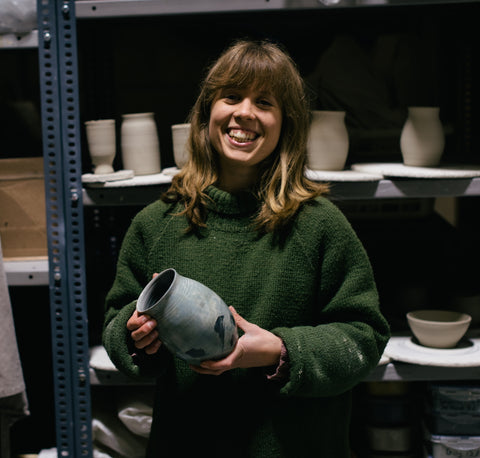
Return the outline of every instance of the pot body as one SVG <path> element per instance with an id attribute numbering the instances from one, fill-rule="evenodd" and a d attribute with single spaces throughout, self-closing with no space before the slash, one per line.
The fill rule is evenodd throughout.
<path id="1" fill-rule="evenodd" d="M 159 142 L 156 123 L 155 122 L 153 113 L 137 113 L 122 115 L 121 137 L 122 157 L 124 169 L 133 170 L 135 175 L 145 175 L 158 173 L 161 171 Z"/>
<path id="2" fill-rule="evenodd" d="M 433 167 L 439 164 L 444 148 L 445 140 L 444 131 L 439 116 L 439 107 L 408 107 L 408 116 L 402 130 L 400 140 L 400 147 L 404 164 L 410 166 Z"/>
<path id="3" fill-rule="evenodd" d="M 199 365 L 203 360 L 220 359 L 228 355 L 234 348 L 238 339 L 238 332 L 234 318 L 226 304 L 214 291 L 197 281 L 180 275 L 173 269 L 167 269 L 158 275 L 146 285 L 139 297 L 136 306 L 139 313 L 145 313 L 155 318 L 160 339 L 172 353 L 190 364 Z"/>
<path id="4" fill-rule="evenodd" d="M 308 163 L 308 167 L 313 170 L 330 170 L 335 171 L 342 170 L 345 165 L 349 148 L 349 141 L 348 132 L 345 123 L 345 115 L 347 114 L 343 111 L 330 111 L 316 110 L 312 112 L 312 119 L 307 146 Z"/>
<path id="5" fill-rule="evenodd" d="M 115 120 L 111 119 L 106 119 L 104 120 L 94 120 L 85 122 L 87 140 L 89 153 L 94 169 L 94 174 L 107 174 L 115 172 L 112 165 L 115 157 L 116 151 Z"/>

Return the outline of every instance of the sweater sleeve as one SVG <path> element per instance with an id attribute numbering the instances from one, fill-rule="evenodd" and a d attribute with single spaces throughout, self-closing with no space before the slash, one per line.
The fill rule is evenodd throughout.
<path id="1" fill-rule="evenodd" d="M 379 299 L 371 266 L 363 246 L 348 222 L 339 211 L 331 222 L 325 226 L 319 248 L 318 265 L 319 274 L 315 326 L 301 326 L 290 328 L 277 328 L 271 331 L 283 339 L 288 352 L 290 365 L 289 381 L 282 387 L 282 394 L 301 396 L 328 396 L 337 395 L 351 388 L 362 380 L 377 364 L 390 335 L 389 326 L 379 309 Z"/>
<path id="2" fill-rule="evenodd" d="M 152 273 L 147 272 L 147 249 L 138 216 L 132 223 L 125 237 L 120 251 L 115 280 L 106 298 L 106 310 L 102 336 L 103 344 L 113 363 L 120 371 L 134 378 L 148 378 L 160 376 L 165 366 L 166 351 L 162 348 L 156 355 L 148 355 L 142 351 L 135 349 L 134 345 L 126 326 L 136 307 L 136 300 L 147 282 L 151 277 Z"/>

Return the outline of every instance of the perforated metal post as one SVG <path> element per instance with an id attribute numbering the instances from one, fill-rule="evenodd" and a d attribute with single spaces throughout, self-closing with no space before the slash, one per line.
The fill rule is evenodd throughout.
<path id="1" fill-rule="evenodd" d="M 48 235 L 50 303 L 55 399 L 57 449 L 59 457 L 92 457 L 91 442 L 91 429 L 88 339 L 83 222 L 81 171 L 81 157 L 76 56 L 74 1 L 46 0 L 37 0 L 38 15 L 41 104 Z"/>

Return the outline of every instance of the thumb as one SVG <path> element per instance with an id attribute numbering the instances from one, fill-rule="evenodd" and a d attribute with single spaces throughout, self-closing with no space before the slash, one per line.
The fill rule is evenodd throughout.
<path id="1" fill-rule="evenodd" d="M 252 324 L 249 322 L 239 315 L 233 306 L 229 306 L 229 308 L 235 320 L 236 325 L 244 331 L 248 330 L 246 329 Z"/>

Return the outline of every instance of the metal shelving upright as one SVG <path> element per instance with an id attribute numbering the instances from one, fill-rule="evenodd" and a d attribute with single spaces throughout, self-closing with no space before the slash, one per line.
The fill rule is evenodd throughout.
<path id="1" fill-rule="evenodd" d="M 54 382 L 57 453 L 59 457 L 79 457 L 92 455 L 89 370 L 88 331 L 86 311 L 84 242 L 81 174 L 81 159 L 76 58 L 76 43 L 74 2 L 66 0 L 37 0 L 38 19 L 40 84 L 47 222 L 49 265 L 49 283 Z"/>

